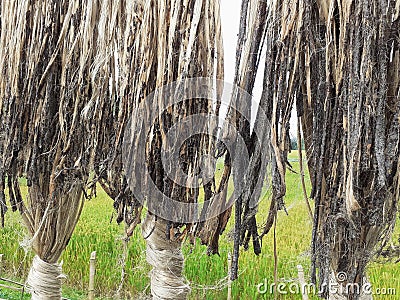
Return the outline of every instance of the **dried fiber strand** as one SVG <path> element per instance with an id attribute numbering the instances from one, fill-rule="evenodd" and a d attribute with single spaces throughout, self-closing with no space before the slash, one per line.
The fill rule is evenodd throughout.
<path id="1" fill-rule="evenodd" d="M 250 125 L 242 120 L 244 116 L 236 116 L 242 134 L 249 137 L 247 144 L 250 155 L 250 163 L 245 172 L 245 180 L 239 176 L 235 178 L 235 174 L 244 174 L 239 170 L 234 170 L 233 174 L 235 188 L 243 191 L 236 202 L 235 235 L 235 240 L 232 270 L 232 278 L 236 278 L 238 271 L 239 244 L 247 248 L 251 237 L 253 241 L 254 253 L 259 254 L 261 250 L 260 240 L 273 226 L 277 210 L 284 208 L 283 197 L 286 191 L 285 178 L 287 155 L 290 149 L 289 136 L 289 122 L 294 98 L 286 97 L 297 87 L 296 74 L 292 74 L 286 79 L 287 74 L 298 64 L 298 60 L 290 60 L 275 67 L 274 62 L 292 51 L 301 40 L 287 37 L 284 28 L 279 30 L 271 25 L 272 8 L 275 4 L 262 1 L 250 4 L 250 9 L 246 10 L 247 2 L 243 1 L 242 15 L 240 28 L 247 30 L 247 38 L 239 39 L 238 49 L 247 49 L 243 52 L 238 51 L 236 68 L 237 72 L 235 83 L 251 94 L 254 88 L 255 78 L 263 49 L 267 51 L 264 76 L 264 88 L 259 104 L 253 132 L 250 132 Z M 270 179 L 272 190 L 272 196 L 268 219 L 262 233 L 259 237 L 255 216 L 258 210 L 257 204 L 259 199 L 262 185 L 257 184 L 258 179 L 263 183 L 267 175 Z M 241 99 L 233 98 L 232 102 L 236 105 L 247 105 L 247 111 L 251 108 L 249 103 L 240 103 Z M 273 44 L 274 36 L 282 36 L 282 44 Z M 297 22 L 297 17 L 288 13 L 287 18 L 292 23 Z M 285 86 L 280 88 L 275 84 L 284 78 Z M 292 8 L 298 10 L 300 16 L 304 8 L 300 5 Z M 263 162 L 261 158 L 265 156 L 269 157 Z M 262 132 L 261 136 L 257 136 L 257 132 Z"/>

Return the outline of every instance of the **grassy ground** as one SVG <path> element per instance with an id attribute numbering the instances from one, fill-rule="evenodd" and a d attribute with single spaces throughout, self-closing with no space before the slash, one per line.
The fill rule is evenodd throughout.
<path id="1" fill-rule="evenodd" d="M 124 227 L 109 222 L 113 212 L 112 201 L 100 190 L 96 198 L 86 203 L 82 216 L 62 258 L 63 262 L 63 270 L 68 276 L 63 288 L 64 296 L 71 299 L 85 299 L 87 295 L 90 252 L 97 251 L 96 293 L 99 299 L 117 299 L 116 293 L 120 284 L 124 253 L 123 233 Z M 283 291 L 289 293 L 280 295 L 279 299 L 301 299 L 300 294 L 290 294 L 289 287 L 295 291 L 293 284 L 297 277 L 297 265 L 303 265 L 307 280 L 310 261 L 309 250 L 312 224 L 308 216 L 306 207 L 302 194 L 299 174 L 289 173 L 287 177 L 287 190 L 286 203 L 289 215 L 279 212 L 276 235 L 279 264 L 278 274 L 281 283 L 286 284 Z M 221 237 L 220 256 L 206 256 L 206 247 L 185 245 L 184 252 L 186 258 L 185 275 L 192 287 L 191 299 L 227 299 L 226 277 L 228 268 L 227 254 L 232 251 L 232 242 L 228 237 L 233 224 L 231 221 L 226 234 Z M 240 277 L 232 286 L 233 299 L 274 299 L 269 291 L 262 293 L 273 280 L 274 261 L 273 256 L 273 235 L 269 234 L 263 241 L 262 254 L 256 258 L 251 249 L 247 252 L 242 250 L 240 261 Z M 4 254 L 2 274 L 20 281 L 26 278 L 33 255 L 29 250 L 20 246 L 26 238 L 26 233 L 17 214 L 7 214 L 6 228 L 0 230 L 0 253 Z M 127 247 L 126 277 L 121 290 L 120 299 L 137 299 L 150 294 L 148 274 L 149 268 L 145 260 L 145 243 L 141 237 L 140 230 L 136 230 Z M 394 288 L 400 295 L 400 264 L 389 264 L 383 265 L 374 262 L 367 271 L 375 292 L 389 292 L 382 289 Z M 259 224 L 265 221 L 269 204 L 268 196 L 260 204 Z M 0 299 L 21 299 L 20 294 L 0 288 Z M 399 299 L 399 296 L 391 295 L 376 296 L 376 299 Z M 294 169 L 299 170 L 298 163 L 293 162 Z M 397 227 L 395 237 L 398 237 L 400 232 Z"/>

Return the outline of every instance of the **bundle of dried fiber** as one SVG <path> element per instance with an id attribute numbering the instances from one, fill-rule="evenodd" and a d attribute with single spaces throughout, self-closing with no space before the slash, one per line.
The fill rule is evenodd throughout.
<path id="1" fill-rule="evenodd" d="M 365 268 L 378 246 L 384 244 L 391 232 L 395 220 L 399 190 L 399 148 L 400 142 L 399 123 L 400 105 L 399 92 L 400 56 L 399 38 L 400 34 L 399 17 L 400 1 L 377 2 L 373 1 L 356 2 L 352 1 L 271 1 L 268 6 L 266 49 L 267 55 L 264 88 L 264 95 L 270 95 L 273 117 L 276 122 L 280 106 L 286 112 L 297 99 L 297 111 L 302 123 L 313 190 L 311 195 L 315 202 L 315 210 L 312 249 L 313 278 L 316 282 L 316 268 L 319 267 L 319 282 L 322 288 L 331 282 L 338 282 L 344 285 L 365 282 Z M 353 290 L 348 294 L 337 295 L 348 299 L 355 299 L 359 297 Z M 333 278 L 344 271 L 347 278 Z M 333 297 L 326 288 L 324 297 Z"/>
<path id="2" fill-rule="evenodd" d="M 36 254 L 28 280 L 32 290 L 32 299 L 61 299 L 61 268 L 58 261 L 72 234 L 83 207 L 83 192 L 88 176 L 90 136 L 86 134 L 85 124 L 82 117 L 82 110 L 91 98 L 93 88 L 90 84 L 90 70 L 96 44 L 96 26 L 100 8 L 99 1 L 55 1 L 51 0 L 39 1 L 9 1 L 3 0 L 1 5 L 0 68 L 2 75 L 0 79 L 1 148 L 0 183 L 2 216 L 5 208 L 4 194 L 5 182 L 9 193 L 9 202 L 13 210 L 19 210 L 31 236 L 25 246 L 31 246 Z M 21 177 L 26 177 L 29 195 L 25 200 L 21 193 Z"/>
<path id="3" fill-rule="evenodd" d="M 218 116 L 219 104 L 207 97 L 190 97 L 183 99 L 180 93 L 184 90 L 195 92 L 200 89 L 195 80 L 190 85 L 187 79 L 202 77 L 215 85 L 217 79 L 223 79 L 223 55 L 218 1 L 204 0 L 152 0 L 143 2 L 131 1 L 109 2 L 109 6 L 116 14 L 115 23 L 118 29 L 114 32 L 107 33 L 107 38 L 114 45 L 106 57 L 108 67 L 99 69 L 93 80 L 105 78 L 103 90 L 98 91 L 98 100 L 87 106 L 87 112 L 93 121 L 91 128 L 97 131 L 94 160 L 96 178 L 115 201 L 119 223 L 123 217 L 130 227 L 127 233 L 131 234 L 140 219 L 141 205 L 145 199 L 151 213 L 142 228 L 153 228 L 145 237 L 148 243 L 147 258 L 154 268 L 151 275 L 152 293 L 156 299 L 184 299 L 189 291 L 181 275 L 184 260 L 174 259 L 181 255 L 181 243 L 185 236 L 194 237 L 196 219 L 181 221 L 183 211 L 167 211 L 171 214 L 154 217 L 166 204 L 164 199 L 171 199 L 179 203 L 197 203 L 201 188 L 189 182 L 202 169 L 203 156 L 214 152 L 214 133 L 217 123 L 201 122 L 190 128 L 199 128 L 200 132 L 191 136 L 178 146 L 178 158 L 173 163 L 188 176 L 185 182 L 163 164 L 162 155 L 176 148 L 168 144 L 168 132 L 175 128 L 185 133 L 186 119 L 194 115 Z M 213 180 L 208 180 L 204 187 L 205 201 L 210 200 L 215 189 Z M 163 261 L 167 266 L 169 260 L 176 265 L 172 268 L 159 267 L 158 262 Z M 165 96 L 163 87 L 168 86 L 176 93 Z M 139 169 L 144 165 L 146 171 Z M 150 174 L 149 179 L 144 173 Z M 144 146 L 139 141 L 145 141 Z"/>

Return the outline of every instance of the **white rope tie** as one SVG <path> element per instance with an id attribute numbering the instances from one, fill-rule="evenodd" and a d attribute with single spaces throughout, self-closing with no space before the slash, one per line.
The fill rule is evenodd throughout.
<path id="1" fill-rule="evenodd" d="M 42 261 L 38 256 L 34 256 L 33 263 L 28 276 L 27 284 L 31 291 L 32 295 L 32 300 L 60 300 L 62 295 L 61 290 L 62 279 L 65 279 L 65 275 L 62 274 L 62 264 L 58 264 L 56 263 L 52 264 Z"/>
<path id="2" fill-rule="evenodd" d="M 168 241 L 165 234 L 166 228 L 166 222 L 156 221 L 155 222 L 154 217 L 147 217 L 142 227 L 143 235 L 146 239 L 147 244 L 146 255 L 148 263 L 153 266 L 153 268 L 150 274 L 151 284 L 151 291 L 154 300 L 177 300 L 186 299 L 190 289 L 189 285 L 185 283 L 182 274 L 184 263 L 184 258 L 182 254 L 180 242 Z"/>

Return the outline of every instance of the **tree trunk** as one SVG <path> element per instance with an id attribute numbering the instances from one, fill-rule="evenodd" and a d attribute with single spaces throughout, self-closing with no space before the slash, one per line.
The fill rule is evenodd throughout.
<path id="1" fill-rule="evenodd" d="M 364 288 L 371 283 L 369 281 L 366 277 L 363 277 L 362 282 L 358 284 L 350 284 L 346 282 L 347 278 L 342 278 L 347 276 L 343 273 L 336 273 L 332 271 L 329 278 L 332 291 L 329 294 L 327 300 L 345 300 L 349 299 L 349 293 L 354 291 L 357 296 L 358 294 L 359 300 L 373 300 L 372 294 L 369 294 L 367 289 Z"/>

